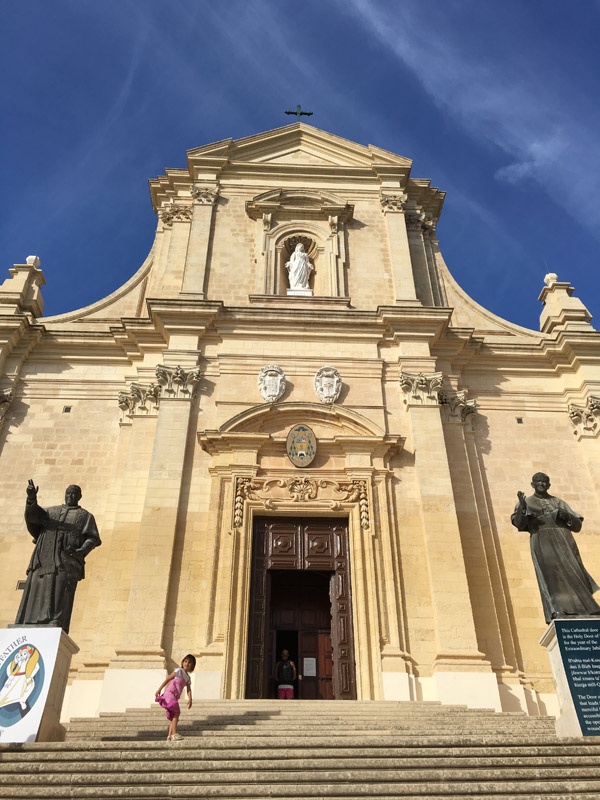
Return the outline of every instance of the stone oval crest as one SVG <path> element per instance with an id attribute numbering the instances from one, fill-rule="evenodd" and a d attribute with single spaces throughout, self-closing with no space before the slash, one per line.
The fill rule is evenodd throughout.
<path id="1" fill-rule="evenodd" d="M 317 447 L 317 440 L 312 430 L 307 425 L 300 423 L 291 428 L 287 436 L 286 445 L 286 452 L 291 462 L 297 467 L 307 467 L 313 460 L 316 455 Z"/>

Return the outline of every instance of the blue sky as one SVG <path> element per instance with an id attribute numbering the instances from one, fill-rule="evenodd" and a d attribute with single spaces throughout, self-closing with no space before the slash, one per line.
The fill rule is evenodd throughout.
<path id="1" fill-rule="evenodd" d="M 184 167 L 186 150 L 227 137 L 239 138 L 289 123 L 283 111 L 299 103 L 314 112 L 310 124 L 363 144 L 371 143 L 413 159 L 413 177 L 426 178 L 448 193 L 438 230 L 443 256 L 462 287 L 485 307 L 517 323 L 537 329 L 544 273 L 552 271 L 572 283 L 600 325 L 598 266 L 600 255 L 600 1 L 582 0 L 576 4 L 554 0 L 300 0 L 294 3 L 274 0 L 25 0 L 3 4 L 0 38 L 1 109 L 0 148 L 5 199 L 0 222 L 2 273 L 31 253 L 40 256 L 48 284 L 44 289 L 47 315 L 89 304 L 114 290 L 135 272 L 151 246 L 156 223 L 146 182 L 169 167 Z"/>

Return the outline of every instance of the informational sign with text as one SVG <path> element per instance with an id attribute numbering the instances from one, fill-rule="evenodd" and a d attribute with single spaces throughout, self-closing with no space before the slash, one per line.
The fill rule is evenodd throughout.
<path id="1" fill-rule="evenodd" d="M 60 628 L 18 628 L 0 629 L 0 743 L 15 742 L 19 743 L 35 741 L 43 714 L 54 669 L 62 632 Z"/>
<path id="2" fill-rule="evenodd" d="M 555 620 L 555 628 L 565 673 L 583 736 L 600 736 L 600 619 L 573 620 Z"/>

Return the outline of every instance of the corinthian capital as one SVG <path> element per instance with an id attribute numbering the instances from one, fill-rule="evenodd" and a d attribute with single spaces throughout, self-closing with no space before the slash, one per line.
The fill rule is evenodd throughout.
<path id="1" fill-rule="evenodd" d="M 4 419 L 13 402 L 14 397 L 12 388 L 0 390 L 0 422 Z"/>
<path id="2" fill-rule="evenodd" d="M 400 193 L 392 194 L 381 193 L 380 198 L 382 209 L 384 213 L 395 212 L 401 212 L 403 211 L 408 198 L 407 194 L 403 192 Z"/>
<path id="3" fill-rule="evenodd" d="M 192 206 L 172 203 L 170 205 L 162 207 L 157 211 L 158 216 L 166 227 L 171 227 L 174 222 L 190 222 L 192 215 Z"/>
<path id="4" fill-rule="evenodd" d="M 158 410 L 160 400 L 161 386 L 154 383 L 146 385 L 133 382 L 128 391 L 120 391 L 117 402 L 122 414 L 121 423 L 135 416 L 155 416 Z"/>
<path id="5" fill-rule="evenodd" d="M 190 192 L 196 204 L 213 206 L 216 202 L 219 194 L 219 188 L 207 187 L 195 184 L 190 187 Z"/>
<path id="6" fill-rule="evenodd" d="M 594 396 L 589 396 L 585 407 L 572 404 L 569 407 L 569 416 L 571 421 L 574 426 L 574 434 L 578 439 L 596 437 L 600 431 L 600 397 Z"/>
<path id="7" fill-rule="evenodd" d="M 156 375 L 158 382 L 163 388 L 163 395 L 168 397 L 185 398 L 190 399 L 193 395 L 196 387 L 200 380 L 200 368 L 185 369 L 180 366 L 172 367 L 161 365 L 156 366 Z"/>
<path id="8" fill-rule="evenodd" d="M 457 392 L 447 391 L 440 391 L 438 395 L 440 403 L 444 412 L 444 417 L 446 421 L 464 423 L 469 416 L 477 411 L 477 404 L 475 399 L 467 400 L 467 390 L 455 391 Z"/>
<path id="9" fill-rule="evenodd" d="M 438 393 L 442 386 L 443 376 L 441 372 L 439 372 L 428 375 L 421 373 L 415 375 L 401 371 L 400 374 L 400 385 L 405 394 L 404 400 L 407 405 L 436 405 L 439 404 Z"/>

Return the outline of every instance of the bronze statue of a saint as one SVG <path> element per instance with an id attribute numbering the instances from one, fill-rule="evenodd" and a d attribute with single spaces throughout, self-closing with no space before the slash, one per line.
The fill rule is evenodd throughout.
<path id="1" fill-rule="evenodd" d="M 512 523 L 521 531 L 528 531 L 530 535 L 530 548 L 541 595 L 545 619 L 548 624 L 555 618 L 595 615 L 600 614 L 600 608 L 593 596 L 600 588 L 584 567 L 573 533 L 581 530 L 583 518 L 575 512 L 562 500 L 549 494 L 550 480 L 545 473 L 536 473 L 532 478 L 533 495 L 526 498 L 524 492 L 517 492 L 518 502 L 511 518 Z"/>
<path id="2" fill-rule="evenodd" d="M 60 627 L 68 634 L 77 583 L 84 578 L 84 568 L 85 558 L 91 550 L 100 545 L 101 541 L 93 515 L 78 505 L 83 493 L 79 486 L 71 485 L 65 490 L 65 504 L 44 509 L 37 504 L 38 487 L 29 479 L 25 512 L 26 527 L 36 543 L 27 571 L 27 578 L 15 625 L 35 625 Z"/>

